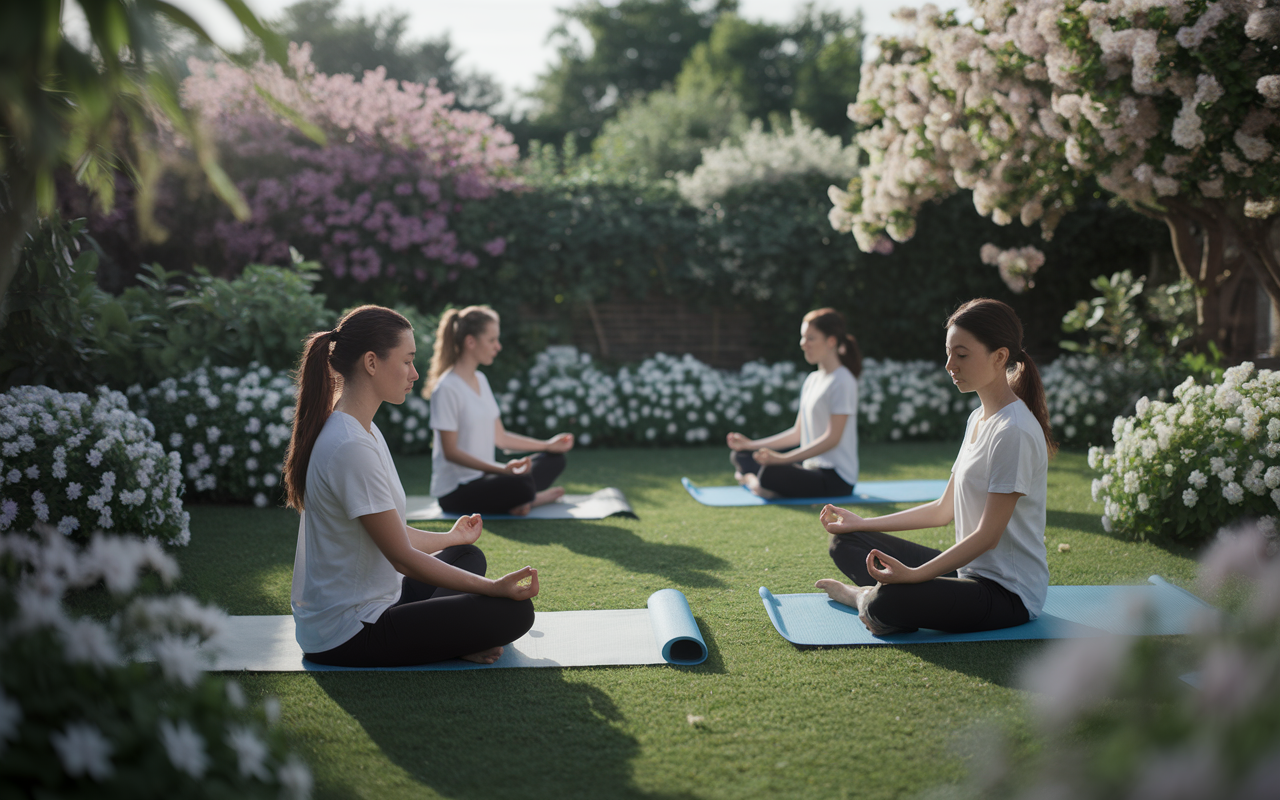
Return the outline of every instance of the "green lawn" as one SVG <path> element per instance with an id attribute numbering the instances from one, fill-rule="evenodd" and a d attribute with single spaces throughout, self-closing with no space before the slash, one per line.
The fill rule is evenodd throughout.
<path id="1" fill-rule="evenodd" d="M 654 590 L 673 586 L 686 594 L 709 647 L 709 660 L 697 667 L 623 667 L 452 672 L 240 675 L 250 696 L 278 695 L 284 705 L 283 721 L 316 774 L 318 797 L 659 797 L 663 798 L 828 797 L 903 797 L 964 777 L 979 726 L 997 725 L 1032 749 L 1023 693 L 1014 688 L 1018 664 L 1041 650 L 1044 642 L 1008 642 L 798 651 L 773 632 L 756 591 L 763 584 L 775 592 L 809 592 L 816 578 L 837 576 L 813 507 L 711 509 L 692 502 L 678 483 L 682 474 L 704 484 L 731 480 L 724 449 L 574 451 L 563 482 L 571 492 L 616 485 L 628 495 L 639 520 L 492 522 L 480 540 L 494 574 L 531 564 L 540 569 L 539 610 L 639 608 Z M 286 614 L 298 518 L 292 511 L 230 507 L 192 507 L 192 544 L 177 554 L 184 570 L 179 588 L 236 614 Z M 1054 584 L 1142 583 L 1153 573 L 1189 588 L 1196 567 L 1190 550 L 1120 540 L 1104 533 L 1089 495 L 1090 474 L 1083 454 L 1063 452 L 1052 462 L 1049 481 L 1049 564 Z M 863 479 L 945 478 L 954 455 L 953 444 L 895 444 L 863 447 Z M 408 494 L 428 492 L 429 457 L 398 460 Z M 920 532 L 917 540 L 935 546 L 951 540 L 949 528 Z M 895 507 L 868 507 L 866 513 L 883 513 Z"/>

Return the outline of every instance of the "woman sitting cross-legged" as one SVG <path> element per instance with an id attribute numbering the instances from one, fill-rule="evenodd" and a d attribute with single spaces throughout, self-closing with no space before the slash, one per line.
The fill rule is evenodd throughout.
<path id="1" fill-rule="evenodd" d="M 291 596 L 297 639 L 309 660 L 322 664 L 355 667 L 410 666 L 458 657 L 490 664 L 502 654 L 503 646 L 526 634 L 534 622 L 532 599 L 539 591 L 537 571 L 529 566 L 495 580 L 487 579 L 485 555 L 474 544 L 483 530 L 480 516 L 463 517 L 446 533 L 423 532 L 405 524 L 406 498 L 387 445 L 372 418 L 383 402 L 402 404 L 418 375 L 413 365 L 415 346 L 411 324 L 396 311 L 365 305 L 346 314 L 334 330 L 312 334 L 307 341 L 299 371 L 294 425 L 283 472 L 288 506 L 301 512 Z"/>
<path id="2" fill-rule="evenodd" d="M 807 362 L 817 367 L 803 382 L 796 423 L 784 432 L 756 441 L 734 431 L 726 435 L 736 480 L 761 497 L 838 497 L 850 494 L 858 479 L 859 469 L 857 430 L 858 382 L 863 362 L 855 338 L 847 332 L 844 317 L 832 308 L 811 310 L 802 320 L 800 346 Z"/>
<path id="3" fill-rule="evenodd" d="M 927 628 L 950 632 L 982 631 L 1019 625 L 1037 617 L 1043 609 L 1049 580 L 1045 544 L 1048 459 L 1056 447 L 1051 434 L 1044 391 L 1036 366 L 1022 347 L 1022 326 L 1012 308 L 996 300 L 980 299 L 963 304 L 946 322 L 946 369 L 960 392 L 976 392 L 982 405 L 972 413 L 946 489 L 940 500 L 870 520 L 828 504 L 821 513 L 821 522 L 831 535 L 830 556 L 855 586 L 824 578 L 815 584 L 835 600 L 858 609 L 861 620 L 873 634 L 881 634 Z M 955 544 L 942 552 L 883 532 L 941 527 L 955 521 Z"/>
<path id="4" fill-rule="evenodd" d="M 534 507 L 558 500 L 565 490 L 550 485 L 565 468 L 565 453 L 575 445 L 572 433 L 560 433 L 544 441 L 505 431 L 498 406 L 485 375 L 477 367 L 491 365 L 501 349 L 498 314 L 484 305 L 446 311 L 439 323 L 428 382 L 433 438 L 431 490 L 443 511 L 454 514 L 479 513 L 525 515 Z M 533 452 L 537 454 L 500 463 L 494 461 L 495 447 L 511 452 Z"/>

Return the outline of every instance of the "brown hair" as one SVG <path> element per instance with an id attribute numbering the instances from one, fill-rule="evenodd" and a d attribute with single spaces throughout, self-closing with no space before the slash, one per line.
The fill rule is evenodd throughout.
<path id="1" fill-rule="evenodd" d="M 835 336 L 838 343 L 838 351 L 842 364 L 847 367 L 855 377 L 860 377 L 862 370 L 862 357 L 856 338 L 847 331 L 847 326 L 843 315 L 831 307 L 809 311 L 803 318 L 802 322 L 807 322 L 826 336 Z"/>
<path id="2" fill-rule="evenodd" d="M 1023 346 L 1023 327 L 1012 307 L 998 300 L 979 298 L 964 303 L 948 318 L 945 328 L 958 327 L 970 333 L 991 352 L 1005 348 L 1009 354 L 1005 369 L 1012 372 L 1010 385 L 1016 395 L 1028 406 L 1043 430 L 1049 456 L 1053 457 L 1058 447 L 1052 435 L 1045 392 L 1037 367 Z"/>
<path id="3" fill-rule="evenodd" d="M 460 309 L 449 308 L 442 316 L 437 329 L 427 383 L 423 391 L 424 396 L 429 397 L 443 374 L 455 364 L 462 350 L 467 336 L 480 336 L 491 323 L 497 323 L 499 319 L 498 313 L 486 305 L 475 305 Z"/>
<path id="4" fill-rule="evenodd" d="M 399 343 L 405 330 L 412 330 L 412 325 L 403 315 L 385 307 L 366 305 L 349 311 L 333 330 L 314 333 L 307 338 L 295 377 L 297 389 L 292 435 L 284 463 L 284 484 L 286 491 L 286 505 L 299 511 L 303 509 L 307 470 L 314 444 L 332 411 L 345 379 L 353 375 L 359 361 L 366 353 L 372 352 L 380 359 L 386 359 Z"/>

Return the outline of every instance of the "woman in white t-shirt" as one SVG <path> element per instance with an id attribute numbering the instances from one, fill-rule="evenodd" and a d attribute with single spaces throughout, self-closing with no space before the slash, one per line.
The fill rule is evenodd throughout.
<path id="1" fill-rule="evenodd" d="M 526 515 L 533 507 L 558 500 L 564 493 L 563 488 L 550 486 L 565 468 L 565 453 L 575 445 L 572 433 L 560 433 L 545 441 L 505 431 L 497 404 L 486 377 L 477 367 L 491 365 L 501 349 L 498 314 L 485 305 L 447 310 L 439 322 L 426 392 L 430 399 L 433 437 L 431 491 L 444 511 L 457 514 L 477 513 Z M 495 461 L 495 447 L 510 452 L 531 452 L 537 454 L 500 462 Z"/>
<path id="2" fill-rule="evenodd" d="M 857 608 L 861 619 L 872 633 L 882 634 L 926 628 L 952 632 L 991 630 L 1021 624 L 1038 617 L 1044 606 L 1049 580 L 1045 546 L 1048 459 L 1056 449 L 1050 428 L 1044 391 L 1037 368 L 1022 346 L 1022 326 L 1012 308 L 996 300 L 976 299 L 962 305 L 946 322 L 946 369 L 960 392 L 976 392 L 982 405 L 972 413 L 947 488 L 939 500 L 904 511 L 868 519 L 828 504 L 819 519 L 831 535 L 830 556 L 855 586 L 824 578 L 815 584 L 836 601 Z M 955 544 L 942 552 L 883 532 L 939 528 L 955 521 Z"/>
<path id="3" fill-rule="evenodd" d="M 784 432 L 756 441 L 734 431 L 726 436 L 737 481 L 762 497 L 841 497 L 851 494 L 859 475 L 857 430 L 858 380 L 862 370 L 861 355 L 855 338 L 848 333 L 844 317 L 832 308 L 812 310 L 802 319 L 800 346 L 807 362 L 818 367 L 804 380 L 796 423 Z"/>
<path id="4" fill-rule="evenodd" d="M 283 473 L 288 505 L 301 513 L 291 595 L 297 639 L 308 659 L 321 664 L 357 667 L 410 666 L 458 657 L 491 664 L 508 644 L 529 631 L 535 617 L 531 600 L 539 591 L 537 571 L 529 566 L 495 580 L 487 579 L 485 556 L 474 544 L 483 530 L 480 515 L 461 518 L 447 534 L 422 531 L 406 525 L 404 491 L 385 441 L 372 419 L 382 402 L 401 404 L 418 376 L 413 364 L 416 349 L 411 324 L 397 312 L 376 306 L 363 306 L 347 313 L 334 329 L 309 336 L 299 371 L 294 426 Z"/>

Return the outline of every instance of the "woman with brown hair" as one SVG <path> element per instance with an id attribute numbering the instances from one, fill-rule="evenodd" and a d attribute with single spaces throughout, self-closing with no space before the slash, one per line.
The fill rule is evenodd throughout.
<path id="1" fill-rule="evenodd" d="M 502 348 L 498 314 L 485 305 L 445 311 L 438 326 L 426 391 L 431 401 L 431 426 L 434 430 L 431 491 L 444 511 L 453 514 L 479 513 L 525 515 L 534 507 L 560 499 L 565 490 L 550 485 L 565 468 L 565 453 L 575 445 L 572 433 L 560 433 L 545 441 L 508 432 L 503 426 L 498 405 L 484 373 L 478 367 L 491 365 Z M 497 447 L 509 452 L 531 452 L 536 454 L 497 463 L 494 458 Z"/>
<path id="2" fill-rule="evenodd" d="M 459 657 L 482 663 L 495 662 L 504 647 L 530 630 L 535 616 L 531 600 L 539 591 L 537 571 L 529 566 L 495 580 L 487 579 L 485 555 L 473 544 L 483 532 L 480 515 L 462 517 L 446 534 L 422 531 L 406 525 L 404 491 L 384 438 L 372 420 L 381 403 L 402 404 L 418 375 L 413 364 L 416 349 L 411 324 L 398 313 L 380 306 L 362 306 L 347 313 L 333 330 L 312 334 L 307 340 L 298 373 L 294 428 L 285 463 L 287 504 L 301 513 L 291 595 L 297 639 L 308 659 L 326 665 L 358 667 L 408 666 Z"/>
<path id="3" fill-rule="evenodd" d="M 807 362 L 817 367 L 804 381 L 795 425 L 778 434 L 755 441 L 735 431 L 726 435 L 736 479 L 754 493 L 766 497 L 842 497 L 851 493 L 859 475 L 857 428 L 858 379 L 862 371 L 862 359 L 856 340 L 847 330 L 843 315 L 831 308 L 822 308 L 807 313 L 802 320 L 800 346 Z"/>
<path id="4" fill-rule="evenodd" d="M 1014 626 L 1038 617 L 1044 606 L 1049 580 L 1045 546 L 1048 459 L 1057 448 L 1051 433 L 1044 390 L 1035 364 L 1022 346 L 1022 325 L 1009 305 L 990 299 L 974 299 L 959 307 L 946 322 L 947 371 L 960 392 L 976 392 L 982 404 L 968 419 L 965 437 L 943 496 L 937 501 L 869 520 L 827 504 L 819 519 L 831 535 L 830 556 L 855 586 L 824 578 L 815 584 L 835 600 L 856 608 L 866 627 L 876 635 L 927 628 L 951 632 L 981 631 Z M 941 527 L 955 521 L 955 544 L 942 552 L 884 532 Z"/>

